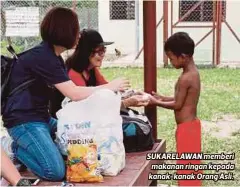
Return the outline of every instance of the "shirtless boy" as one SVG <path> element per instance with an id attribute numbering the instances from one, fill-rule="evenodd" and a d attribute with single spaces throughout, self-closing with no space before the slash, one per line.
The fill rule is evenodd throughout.
<path id="1" fill-rule="evenodd" d="M 166 42 L 164 48 L 166 54 L 170 60 L 174 68 L 183 70 L 175 86 L 175 92 L 174 97 L 166 97 L 153 92 L 150 103 L 164 108 L 174 110 L 175 118 L 177 124 L 176 135 L 176 145 L 178 154 L 187 153 L 201 153 L 201 126 L 200 121 L 197 117 L 197 106 L 200 94 L 200 78 L 199 73 L 193 59 L 194 49 L 194 42 L 187 33 L 183 32 L 179 32 L 172 35 Z M 201 186 L 201 180 L 179 180 L 178 183 L 179 186 Z M 200 160 L 177 160 L 177 164 L 200 164 Z M 178 170 L 176 174 L 190 174 L 194 171 L 190 170 Z"/>

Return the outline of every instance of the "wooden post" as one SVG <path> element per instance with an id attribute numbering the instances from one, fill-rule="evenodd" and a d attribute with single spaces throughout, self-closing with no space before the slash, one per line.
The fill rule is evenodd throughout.
<path id="1" fill-rule="evenodd" d="M 168 1 L 163 1 L 163 32 L 164 30 L 163 35 L 163 47 L 165 43 L 168 38 Z M 164 67 L 167 67 L 168 63 L 168 58 L 163 49 L 164 65 Z"/>
<path id="2" fill-rule="evenodd" d="M 222 1 L 218 1 L 216 2 L 217 4 L 217 20 L 216 35 L 216 65 L 219 65 L 221 60 L 221 37 L 222 21 Z"/>
<path id="3" fill-rule="evenodd" d="M 144 45 L 144 88 L 145 92 L 150 93 L 153 91 L 156 91 L 156 74 L 157 76 L 156 67 L 156 2 L 155 0 L 153 1 L 143 1 L 143 23 Z M 149 106 L 145 108 L 145 112 L 149 119 L 152 125 L 153 129 L 153 135 L 155 140 L 157 140 L 157 113 L 156 106 Z"/>
<path id="4" fill-rule="evenodd" d="M 214 67 L 216 63 L 215 60 L 216 62 L 215 53 L 216 47 L 215 49 L 216 42 L 215 44 L 216 40 L 215 41 L 216 37 L 216 23 L 217 11 L 217 7 L 216 9 L 217 5 L 217 2 L 215 1 L 213 1 L 213 39 L 212 44 L 213 42 L 212 47 L 212 64 Z"/>

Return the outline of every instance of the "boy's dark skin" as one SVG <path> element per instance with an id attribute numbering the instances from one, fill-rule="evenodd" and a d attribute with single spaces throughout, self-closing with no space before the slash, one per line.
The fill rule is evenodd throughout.
<path id="1" fill-rule="evenodd" d="M 166 54 L 170 60 L 174 68 L 178 69 L 182 68 L 183 71 L 179 78 L 175 86 L 175 92 L 174 97 L 168 97 L 162 96 L 154 92 L 152 93 L 153 95 L 151 98 L 150 104 L 152 104 L 168 109 L 174 110 L 176 123 L 179 124 L 192 121 L 197 118 L 197 106 L 200 94 L 200 89 L 201 87 L 200 82 L 200 78 L 199 73 L 195 64 L 194 65 L 193 57 L 185 54 L 182 54 L 179 56 L 174 55 L 172 51 L 166 51 Z"/>

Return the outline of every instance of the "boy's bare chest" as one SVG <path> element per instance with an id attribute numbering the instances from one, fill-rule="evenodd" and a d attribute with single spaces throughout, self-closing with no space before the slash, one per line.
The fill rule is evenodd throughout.
<path id="1" fill-rule="evenodd" d="M 175 84 L 174 90 L 175 92 L 175 95 L 177 91 L 179 86 L 179 78 L 178 80 Z"/>

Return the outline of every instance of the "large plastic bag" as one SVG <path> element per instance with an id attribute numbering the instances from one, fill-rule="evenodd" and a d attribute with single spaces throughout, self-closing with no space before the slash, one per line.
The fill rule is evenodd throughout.
<path id="1" fill-rule="evenodd" d="M 123 143 L 122 120 L 120 114 L 121 96 L 118 94 L 116 94 L 112 90 L 103 89 L 93 93 L 93 94 L 86 99 L 81 101 L 75 102 L 70 102 L 66 99 L 63 103 L 63 108 L 57 113 L 58 121 L 57 137 L 56 141 L 63 155 L 67 155 L 67 142 L 68 138 L 65 130 L 70 130 L 72 124 L 79 124 L 87 122 L 91 124 L 91 128 L 93 129 L 94 133 L 94 139 L 96 142 L 100 161 L 100 165 L 101 169 L 103 175 L 116 176 L 125 166 L 125 151 Z"/>

